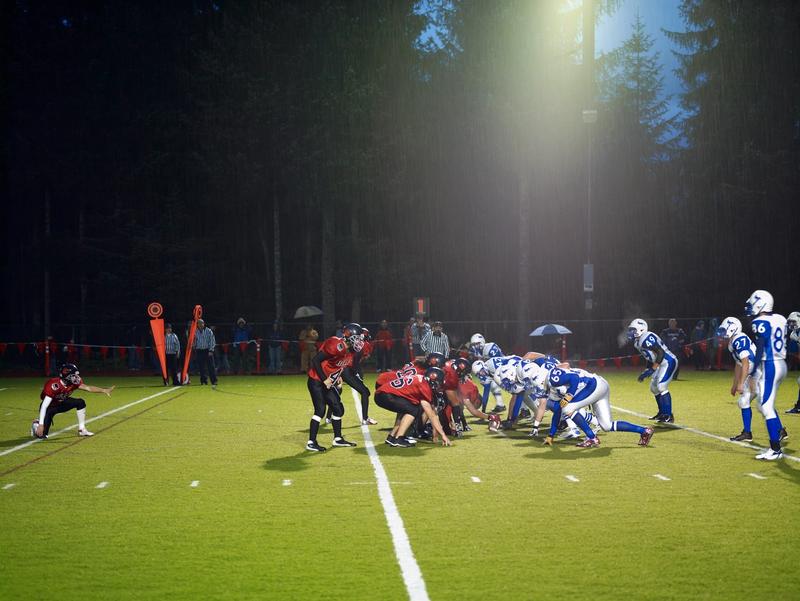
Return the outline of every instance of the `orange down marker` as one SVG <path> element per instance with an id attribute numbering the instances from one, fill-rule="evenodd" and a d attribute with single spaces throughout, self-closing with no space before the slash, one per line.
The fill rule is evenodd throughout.
<path id="1" fill-rule="evenodd" d="M 160 363 L 164 384 L 166 385 L 168 381 L 166 364 L 165 341 L 164 320 L 160 318 L 163 314 L 163 308 L 161 304 L 157 302 L 153 302 L 148 305 L 147 310 L 148 314 L 151 318 L 150 325 L 157 355 Z"/>

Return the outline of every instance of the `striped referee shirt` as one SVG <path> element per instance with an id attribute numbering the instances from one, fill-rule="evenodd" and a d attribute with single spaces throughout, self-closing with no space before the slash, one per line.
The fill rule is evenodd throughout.
<path id="1" fill-rule="evenodd" d="M 448 357 L 450 352 L 450 348 L 448 336 L 442 332 L 440 336 L 435 335 L 432 331 L 426 334 L 422 341 L 420 346 L 426 354 L 428 353 L 437 352 L 442 354 L 446 357 Z"/>
<path id="2" fill-rule="evenodd" d="M 172 354 L 176 355 L 180 353 L 180 344 L 179 340 L 177 336 L 173 331 L 165 336 L 165 348 L 166 354 Z"/>
<path id="3" fill-rule="evenodd" d="M 206 326 L 203 330 L 197 329 L 193 346 L 194 350 L 200 350 L 213 351 L 216 343 L 213 331 Z"/>
<path id="4" fill-rule="evenodd" d="M 425 337 L 431 333 L 431 326 L 424 322 L 422 327 L 418 326 L 415 322 L 410 328 L 411 332 L 411 340 L 412 344 L 417 344 L 421 345 L 422 341 Z"/>

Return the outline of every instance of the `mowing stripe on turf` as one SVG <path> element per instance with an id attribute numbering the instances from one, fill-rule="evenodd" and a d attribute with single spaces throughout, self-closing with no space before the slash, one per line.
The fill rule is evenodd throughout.
<path id="1" fill-rule="evenodd" d="M 175 390 L 180 387 L 172 387 L 162 391 L 108 411 L 92 418 L 86 420 L 86 424 L 88 424 L 121 411 L 138 404 L 152 399 Z M 1 452 L 0 457 L 7 455 L 28 447 L 44 439 L 34 439 Z M 77 424 L 68 427 L 49 435 L 50 437 L 54 437 L 71 430 L 77 428 Z"/>
<path id="2" fill-rule="evenodd" d="M 733 441 L 726 437 L 717 435 L 687 426 L 672 423 L 667 425 L 674 428 L 684 430 L 696 434 L 743 447 L 761 451 L 765 447 L 761 447 L 751 444 L 738 441 Z M 639 417 L 649 419 L 650 416 L 620 407 L 611 405 L 614 410 L 618 411 Z M 784 452 L 783 457 L 796 462 L 800 462 L 800 457 L 787 454 Z"/>
<path id="3" fill-rule="evenodd" d="M 378 493 L 392 538 L 396 556 L 401 570 L 401 574 L 409 596 L 410 601 L 430 601 L 422 574 L 414 556 L 407 533 L 393 497 L 388 477 L 373 443 L 369 429 L 366 425 L 362 425 L 361 430 L 364 437 L 365 447 L 373 467 L 377 484 Z M 360 401 L 354 396 L 356 411 L 360 415 Z"/>

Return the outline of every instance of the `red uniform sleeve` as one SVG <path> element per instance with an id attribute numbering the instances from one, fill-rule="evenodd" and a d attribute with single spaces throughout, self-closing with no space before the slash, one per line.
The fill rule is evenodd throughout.
<path id="1" fill-rule="evenodd" d="M 346 346 L 343 340 L 337 337 L 330 337 L 324 341 L 320 349 L 323 352 L 332 357 L 344 356 L 347 352 Z"/>

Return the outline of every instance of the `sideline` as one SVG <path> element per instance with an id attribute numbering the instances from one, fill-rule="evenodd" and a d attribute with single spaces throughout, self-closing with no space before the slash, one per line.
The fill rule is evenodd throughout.
<path id="1" fill-rule="evenodd" d="M 145 397 L 108 411 L 86 420 L 86 424 L 88 424 L 106 417 L 128 408 L 157 397 L 179 389 L 180 387 L 175 386 L 161 391 L 155 394 Z M 0 452 L 0 458 L 28 447 L 43 440 L 35 438 L 34 439 L 11 448 L 4 451 Z M 50 438 L 55 437 L 63 433 L 77 428 L 77 423 L 49 435 Z"/>
<path id="2" fill-rule="evenodd" d="M 696 434 L 731 444 L 763 452 L 764 448 L 759 446 L 744 442 L 732 441 L 729 438 L 717 435 L 694 428 L 673 423 L 668 425 L 674 428 L 684 430 Z M 618 411 L 646 419 L 649 419 L 650 416 L 623 408 L 618 406 L 612 405 L 613 410 Z M 800 457 L 788 454 L 784 452 L 782 458 L 797 462 L 800 462 Z"/>
<path id="3" fill-rule="evenodd" d="M 366 449 L 374 470 L 377 483 L 378 492 L 393 542 L 396 556 L 410 601 L 430 601 L 422 574 L 414 556 L 407 533 L 393 497 L 390 484 L 387 475 L 378 455 L 368 426 L 360 425 Z M 354 389 L 353 395 L 356 411 L 361 421 L 361 413 L 360 400 Z"/>

